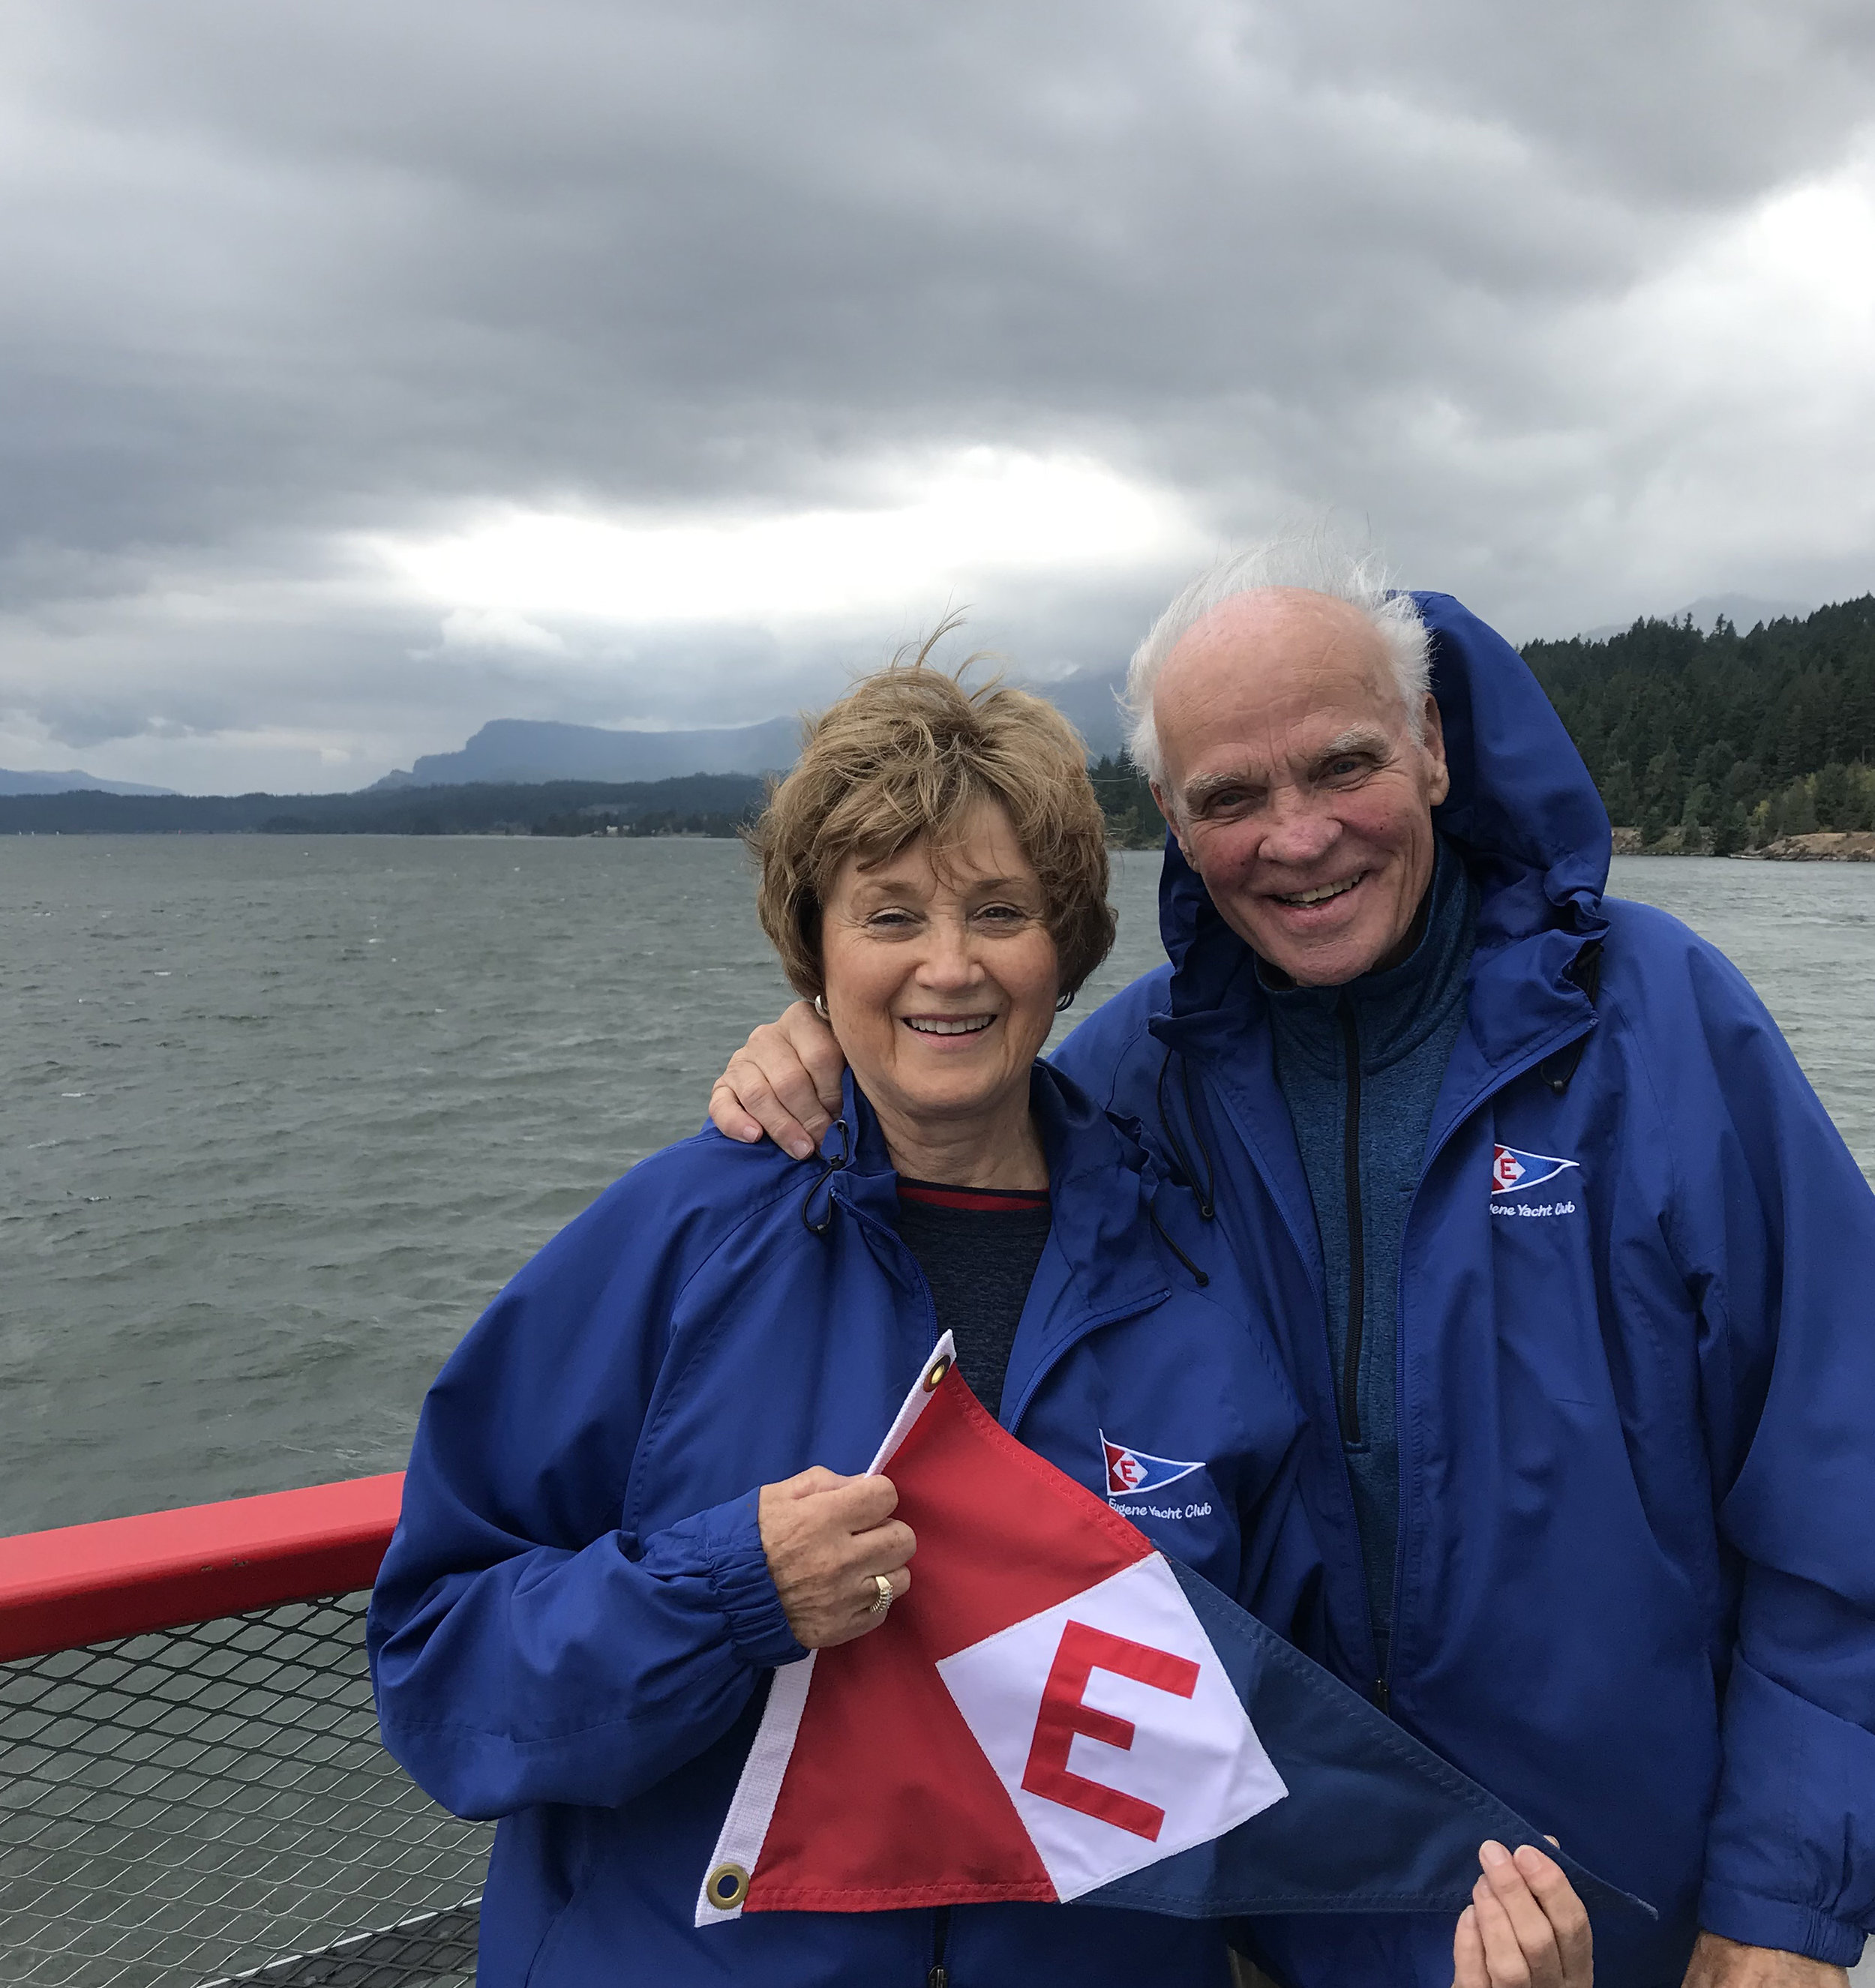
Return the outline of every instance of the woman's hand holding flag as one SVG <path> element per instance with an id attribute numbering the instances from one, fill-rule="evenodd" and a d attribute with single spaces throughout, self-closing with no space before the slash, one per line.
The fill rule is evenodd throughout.
<path id="1" fill-rule="evenodd" d="M 831 1648 L 853 1640 L 880 1625 L 890 1608 L 877 1583 L 885 1581 L 892 1601 L 902 1597 L 910 1585 L 909 1560 L 917 1546 L 911 1526 L 893 1517 L 899 1496 L 892 1481 L 878 1474 L 846 1477 L 817 1465 L 789 1479 L 761 1488 L 757 1515 L 763 1550 L 790 1631 L 805 1649 Z"/>

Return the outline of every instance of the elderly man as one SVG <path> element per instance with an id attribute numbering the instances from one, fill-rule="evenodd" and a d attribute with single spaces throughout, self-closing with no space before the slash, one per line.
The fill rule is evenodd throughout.
<path id="1" fill-rule="evenodd" d="M 1843 1982 L 1875 1910 L 1875 1201 L 1762 1006 L 1723 957 L 1663 914 L 1604 896 L 1610 835 L 1597 795 L 1559 720 L 1515 651 L 1447 596 L 1389 594 L 1361 563 L 1308 544 L 1265 547 L 1206 576 L 1172 605 L 1133 659 L 1134 750 L 1173 830 L 1160 895 L 1169 964 L 1115 996 L 1071 1035 L 1057 1060 L 1116 1114 L 1139 1121 L 1218 1226 L 1240 1304 L 1272 1319 L 1311 1429 L 1301 1489 L 1325 1562 L 1319 1659 L 1609 1877 L 1659 1906 L 1657 1927 L 1604 1929 L 1596 1960 L 1612 1988 L 1735 1988 Z M 1260 1963 L 1291 1988 L 1447 1988 L 1450 1929 L 1405 1917 L 1265 1919 L 1247 1932 Z M 798 1009 L 750 1039 L 712 1100 L 724 1131 L 800 1148 L 824 1128 L 838 1070 L 825 1030 Z M 1126 1436 L 1155 1454 L 1184 1456 L 1169 1426 Z"/>

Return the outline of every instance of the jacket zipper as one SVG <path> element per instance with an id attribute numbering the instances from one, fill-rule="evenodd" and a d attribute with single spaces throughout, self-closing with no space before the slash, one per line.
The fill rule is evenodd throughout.
<path id="1" fill-rule="evenodd" d="M 926 1976 L 926 1988 L 948 1988 L 949 1977 L 945 1963 L 952 1909 L 947 1905 L 935 1909 L 932 1939 L 932 1963 Z"/>
<path id="2" fill-rule="evenodd" d="M 1289 1218 L 1284 1198 L 1278 1189 L 1257 1141 L 1246 1128 L 1227 1086 L 1220 1084 L 1227 1114 L 1271 1205 L 1277 1209 L 1291 1245 L 1323 1307 L 1322 1355 L 1329 1384 L 1330 1402 L 1339 1408 L 1327 1328 L 1327 1297 L 1318 1233 L 1312 1224 L 1306 1236 Z M 1344 1453 L 1336 1456 L 1341 1468 L 1352 1517 L 1352 1491 Z M 1374 1702 L 1378 1704 L 1386 1685 L 1385 1679 L 1376 1679 L 1371 1689 Z M 1370 1614 L 1363 1607 L 1362 1616 L 1369 1630 L 1369 1655 L 1376 1655 Z"/>
<path id="3" fill-rule="evenodd" d="M 1364 1328 L 1364 1235 L 1361 1192 L 1360 1154 L 1361 1067 L 1358 1024 L 1352 1002 L 1344 998 L 1340 1007 L 1346 1075 L 1344 1121 L 1344 1181 L 1349 1254 L 1349 1288 L 1342 1418 L 1344 1442 L 1357 1445 L 1362 1439 L 1359 1397 L 1359 1366 Z"/>
<path id="4" fill-rule="evenodd" d="M 1364 1217 L 1361 1195 L 1360 1131 L 1362 1072 L 1357 1015 L 1352 1001 L 1344 997 L 1340 1007 L 1345 1078 L 1343 1153 L 1345 1209 L 1349 1258 L 1349 1291 L 1342 1391 L 1342 1425 L 1345 1443 L 1358 1445 L 1362 1439 L 1359 1389 L 1365 1319 Z M 1386 1676 L 1376 1679 L 1372 1696 L 1377 1708 L 1390 1716 L 1390 1691 Z M 1369 1623 L 1370 1645 L 1378 1644 L 1370 1609 Z"/>

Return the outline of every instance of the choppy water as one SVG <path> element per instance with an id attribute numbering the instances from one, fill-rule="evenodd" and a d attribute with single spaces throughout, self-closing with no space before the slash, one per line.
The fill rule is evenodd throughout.
<path id="1" fill-rule="evenodd" d="M 0 841 L 0 1042 L 7 1065 L 0 1152 L 0 1533 L 400 1468 L 421 1392 L 450 1347 L 508 1274 L 632 1161 L 699 1123 L 709 1080 L 747 1028 L 776 1012 L 786 989 L 753 919 L 746 859 L 726 842 L 147 837 Z M 1875 868 L 1633 858 L 1616 864 L 1616 890 L 1668 908 L 1725 948 L 1768 999 L 1865 1170 L 1875 1165 Z M 1159 958 L 1153 910 L 1156 855 L 1121 859 L 1119 945 L 1077 1013 Z"/>

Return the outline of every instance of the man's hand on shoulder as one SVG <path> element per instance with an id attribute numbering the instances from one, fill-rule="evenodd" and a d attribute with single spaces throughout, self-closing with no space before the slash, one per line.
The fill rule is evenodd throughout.
<path id="1" fill-rule="evenodd" d="M 709 1115 L 720 1132 L 742 1143 L 755 1143 L 766 1134 L 795 1159 L 806 1159 L 814 1152 L 841 1109 L 844 1058 L 831 1030 L 807 1002 L 797 1000 L 774 1023 L 759 1025 L 734 1056 L 712 1090 Z"/>
<path id="2" fill-rule="evenodd" d="M 1845 1969 L 1785 1951 L 1742 1945 L 1705 1931 L 1700 1932 L 1684 1980 L 1684 1988 L 1847 1988 L 1848 1976 Z"/>

